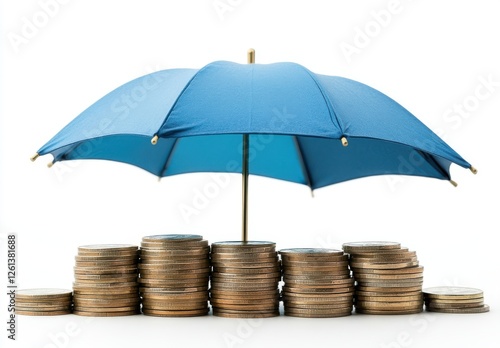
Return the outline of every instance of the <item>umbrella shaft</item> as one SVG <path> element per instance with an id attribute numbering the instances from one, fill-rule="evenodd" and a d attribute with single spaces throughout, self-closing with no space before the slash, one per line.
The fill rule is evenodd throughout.
<path id="1" fill-rule="evenodd" d="M 249 166 L 249 134 L 243 134 L 243 139 L 242 172 L 242 241 L 246 242 L 248 239 L 248 188 Z"/>

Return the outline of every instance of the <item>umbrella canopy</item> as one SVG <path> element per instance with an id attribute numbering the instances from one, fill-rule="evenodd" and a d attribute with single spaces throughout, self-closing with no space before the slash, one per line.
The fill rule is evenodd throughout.
<path id="1" fill-rule="evenodd" d="M 43 146 L 32 159 L 49 153 L 53 155 L 53 162 L 77 159 L 103 159 L 128 163 L 142 168 L 159 177 L 196 172 L 229 172 L 259 175 L 304 184 L 314 189 L 361 177 L 386 174 L 404 174 L 450 180 L 450 164 L 454 163 L 475 172 L 474 168 L 440 138 L 401 105 L 382 93 L 364 84 L 346 78 L 316 74 L 298 64 L 285 62 L 272 64 L 240 64 L 218 60 L 200 69 L 169 69 L 146 75 L 125 84 L 108 94 L 84 111 Z"/>

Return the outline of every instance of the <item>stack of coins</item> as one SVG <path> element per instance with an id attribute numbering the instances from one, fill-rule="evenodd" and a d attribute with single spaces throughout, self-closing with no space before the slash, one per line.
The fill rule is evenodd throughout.
<path id="1" fill-rule="evenodd" d="M 256 318 L 273 317 L 279 315 L 279 291 L 278 287 L 281 277 L 280 262 L 275 247 L 275 243 L 259 241 L 237 242 L 213 242 L 211 256 L 213 269 L 211 279 L 211 295 L 210 300 L 215 316 L 235 318 Z"/>
<path id="2" fill-rule="evenodd" d="M 354 289 L 354 281 L 351 277 L 348 265 L 348 257 L 341 250 L 325 249 L 296 248 L 280 250 L 283 270 L 283 277 L 284 285 L 282 290 L 284 305 L 284 314 L 288 316 L 319 318 L 346 316 L 352 314 Z"/>
<path id="3" fill-rule="evenodd" d="M 423 282 L 423 267 L 419 266 L 418 260 L 415 251 L 410 251 L 406 248 L 402 248 L 399 242 L 354 242 L 342 244 L 344 251 L 350 254 L 349 264 L 356 282 L 355 303 L 356 312 L 368 314 L 407 314 L 418 313 L 423 310 L 422 286 Z"/>
<path id="4" fill-rule="evenodd" d="M 48 316 L 70 314 L 72 310 L 72 291 L 64 289 L 50 289 L 42 288 L 40 289 L 33 289 L 17 290 L 15 294 L 16 303 L 15 306 L 15 313 L 20 315 L 43 316 Z"/>
<path id="5" fill-rule="evenodd" d="M 91 245 L 79 247 L 76 259 L 74 290 L 74 314 L 86 316 L 120 316 L 131 315 L 140 313 L 140 303 L 137 280 L 138 270 L 137 266 L 138 260 L 138 247 L 133 245 L 119 244 L 108 244 L 104 245 Z"/>
<path id="6" fill-rule="evenodd" d="M 208 302 L 208 289 L 210 269 L 209 250 L 208 240 L 203 240 L 202 236 L 196 235 L 168 234 L 164 235 L 147 236 L 142 239 L 139 269 L 140 269 L 140 291 L 142 299 L 142 310 L 145 315 L 169 317 L 187 317 L 207 315 L 209 311 Z"/>
<path id="7" fill-rule="evenodd" d="M 426 311 L 446 313 L 483 313 L 489 311 L 489 306 L 484 303 L 483 291 L 479 289 L 463 287 L 445 286 L 437 287 L 427 288 L 423 290 Z"/>

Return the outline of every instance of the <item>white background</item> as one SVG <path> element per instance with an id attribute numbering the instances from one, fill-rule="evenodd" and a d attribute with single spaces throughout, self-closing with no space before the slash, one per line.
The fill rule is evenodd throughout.
<path id="1" fill-rule="evenodd" d="M 215 182 L 207 173 L 166 178 L 161 181 L 139 169 L 118 163 L 90 161 L 57 164 L 50 170 L 45 167 L 50 155 L 31 163 L 29 157 L 80 112 L 109 91 L 134 78 L 156 70 L 181 67 L 198 68 L 216 59 L 246 63 L 246 49 L 255 47 L 257 64 L 292 60 L 318 73 L 349 77 L 375 87 L 401 103 L 438 134 L 480 171 L 475 175 L 453 164 L 452 177 L 460 185 L 456 188 L 445 181 L 411 177 L 371 177 L 316 190 L 314 199 L 306 187 L 286 182 L 250 177 L 250 239 L 276 241 L 278 249 L 289 247 L 341 247 L 342 242 L 368 240 L 395 240 L 416 251 L 424 268 L 424 286 L 458 285 L 482 288 L 492 312 L 479 315 L 450 315 L 426 313 L 409 316 L 354 316 L 335 319 L 301 319 L 284 317 L 262 320 L 235 320 L 212 317 L 180 319 L 139 316 L 122 318 L 42 317 L 18 317 L 16 343 L 6 339 L 7 296 L 0 296 L 0 341 L 9 347 L 174 346 L 246 347 L 279 345 L 286 346 L 417 347 L 498 347 L 499 296 L 497 235 L 499 231 L 498 135 L 500 100 L 500 23 L 494 1 L 289 1 L 200 0 L 194 1 L 113 0 L 101 1 L 1 1 L 0 202 L 1 263 L 6 264 L 5 241 L 7 233 L 18 233 L 18 283 L 21 288 L 42 287 L 72 288 L 72 266 L 79 245 L 105 243 L 140 243 L 142 236 L 163 233 L 198 233 L 211 242 L 240 239 L 240 176 L 234 175 L 203 208 L 186 220 L 178 207 L 191 204 L 196 194 Z M 0 266 L 1 285 L 6 292 L 6 266 Z M 461 114 L 450 112 L 459 105 L 466 111 Z"/>

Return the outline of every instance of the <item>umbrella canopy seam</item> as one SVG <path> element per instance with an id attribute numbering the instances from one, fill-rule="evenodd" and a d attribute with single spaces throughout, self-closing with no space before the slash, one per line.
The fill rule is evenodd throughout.
<path id="1" fill-rule="evenodd" d="M 326 105 L 327 105 L 330 116 L 331 122 L 335 125 L 334 119 L 335 120 L 337 124 L 336 125 L 344 135 L 345 129 L 343 124 L 339 118 L 337 116 L 330 99 L 325 92 L 321 85 L 316 78 L 314 73 L 313 73 L 309 70 L 307 68 L 303 67 L 303 68 L 314 82 L 321 93 Z"/>

